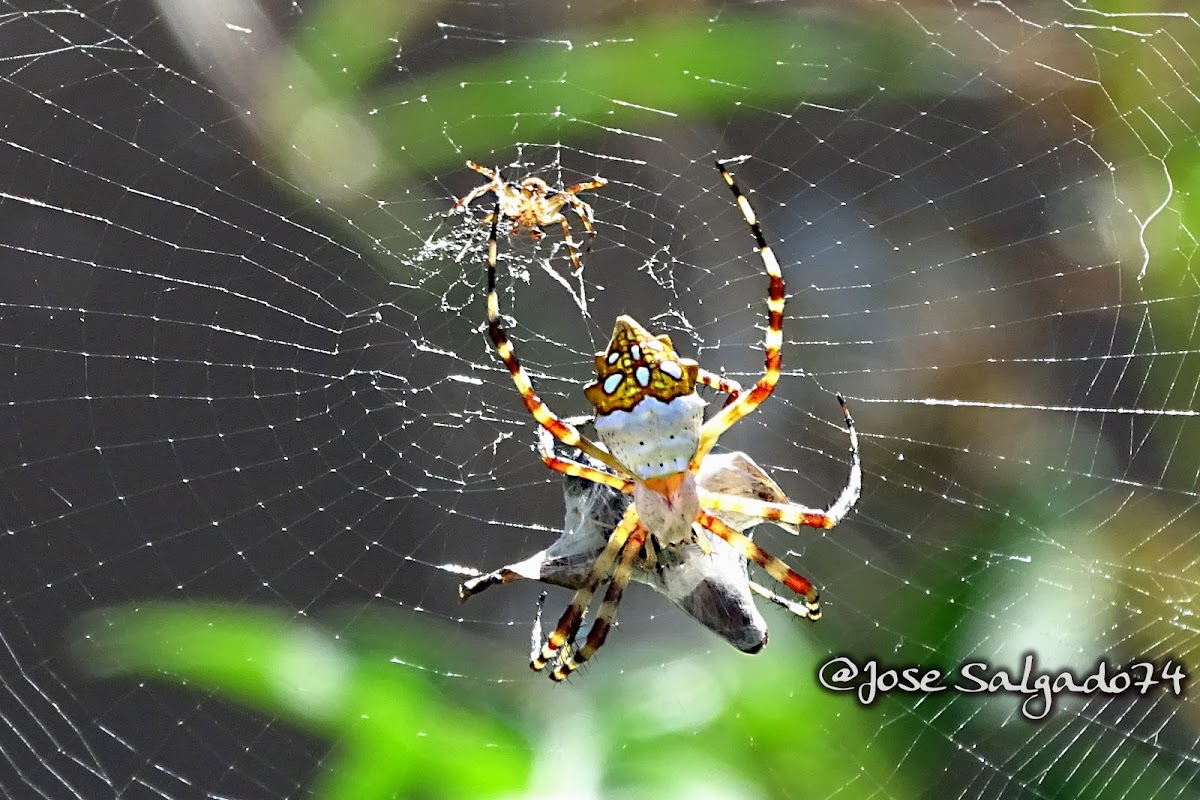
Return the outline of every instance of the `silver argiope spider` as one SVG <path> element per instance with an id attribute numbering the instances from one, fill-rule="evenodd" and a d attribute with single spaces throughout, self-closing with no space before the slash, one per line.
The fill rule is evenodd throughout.
<path id="1" fill-rule="evenodd" d="M 463 211 L 475 199 L 489 192 L 494 193 L 497 199 L 496 211 L 485 218 L 485 222 L 494 222 L 498 216 L 511 222 L 510 234 L 514 235 L 522 229 L 528 230 L 532 238 L 538 241 L 544 234 L 543 227 L 556 224 L 561 225 L 573 271 L 577 273 L 582 269 L 578 254 L 578 248 L 571 235 L 567 220 L 561 210 L 568 205 L 580 218 L 590 241 L 596 234 L 593 224 L 594 216 L 591 206 L 578 198 L 577 193 L 607 185 L 607 180 L 598 176 L 591 181 L 579 183 L 562 190 L 551 189 L 542 178 L 530 176 L 519 182 L 503 180 L 498 169 L 491 170 L 467 159 L 466 166 L 488 178 L 489 182 L 479 186 L 455 202 L 451 209 L 451 214 Z"/>
<path id="2" fill-rule="evenodd" d="M 818 593 L 811 583 L 715 514 L 733 515 L 791 525 L 832 528 L 851 510 L 861 493 L 861 472 L 856 430 L 843 398 L 837 394 L 850 440 L 851 468 L 848 482 L 835 502 L 825 510 L 711 491 L 697 483 L 697 473 L 721 435 L 770 396 L 780 376 L 785 287 L 778 262 L 766 242 L 753 210 L 722 161 L 716 162 L 752 233 L 769 281 L 764 375 L 748 391 L 701 368 L 697 362 L 677 356 L 668 335 L 653 336 L 630 316 L 618 316 L 607 351 L 595 355 L 597 377 L 583 391 L 596 412 L 595 426 L 602 445 L 591 442 L 573 425 L 554 414 L 535 393 L 501 322 L 496 285 L 496 259 L 500 202 L 493 214 L 487 254 L 487 311 L 489 335 L 498 354 L 508 368 L 530 414 L 551 436 L 609 468 L 611 472 L 555 455 L 552 448 L 539 448 L 544 463 L 555 471 L 609 486 L 634 497 L 562 617 L 529 666 L 538 672 L 554 661 L 553 679 L 560 682 L 603 645 L 638 558 L 653 570 L 663 549 L 701 540 L 697 527 L 715 535 L 802 599 L 789 605 L 795 613 L 816 620 L 820 615 Z M 707 421 L 703 419 L 705 403 L 695 391 L 700 383 L 729 393 L 732 400 Z M 608 589 L 582 646 L 575 640 L 597 587 L 607 579 Z M 459 591 L 464 599 L 476 590 L 466 583 Z"/>

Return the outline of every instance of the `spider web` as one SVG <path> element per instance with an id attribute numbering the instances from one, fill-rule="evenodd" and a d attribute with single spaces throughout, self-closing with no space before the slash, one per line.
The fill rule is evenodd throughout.
<path id="1" fill-rule="evenodd" d="M 0 524 L 0 785 L 10 797 L 301 797 L 327 745 L 207 692 L 165 691 L 162 684 L 88 682 L 64 655 L 64 636 L 80 614 L 135 600 L 206 600 L 270 604 L 306 616 L 333 608 L 384 609 L 472 644 L 461 681 L 539 707 L 646 703 L 645 675 L 713 673 L 749 685 L 796 659 L 849 653 L 947 667 L 971 658 L 1012 666 L 1028 651 L 1050 670 L 1169 657 L 1194 667 L 1197 565 L 1197 293 L 1188 207 L 1200 111 L 1194 91 L 1200 25 L 1180 4 L 893 1 L 780 8 L 693 7 L 685 19 L 720 40 L 748 20 L 774 19 L 799 45 L 765 38 L 756 56 L 806 75 L 781 101 L 769 86 L 731 83 L 698 52 L 690 80 L 712 87 L 720 102 L 641 103 L 654 86 L 599 89 L 572 61 L 658 35 L 637 15 L 620 28 L 589 5 L 451 3 L 421 6 L 391 21 L 385 52 L 334 45 L 319 22 L 332 6 L 110 2 L 0 2 Z M 863 439 L 864 494 L 855 511 L 832 532 L 760 530 L 757 539 L 821 587 L 826 616 L 814 627 L 767 606 L 772 645 L 754 658 L 740 656 L 644 586 L 628 591 L 618 628 L 582 678 L 554 693 L 523 670 L 538 584 L 515 584 L 458 604 L 459 582 L 546 548 L 563 525 L 563 485 L 533 455 L 534 426 L 483 332 L 484 199 L 462 217 L 445 212 L 480 181 L 465 158 L 562 187 L 602 174 L 609 184 L 582 196 L 596 211 L 598 234 L 574 277 L 558 231 L 500 242 L 501 304 L 520 356 L 549 405 L 564 416 L 587 411 L 580 388 L 618 313 L 632 314 L 709 369 L 751 384 L 761 368 L 767 282 L 742 220 L 711 162 L 743 154 L 735 170 L 782 262 L 788 287 L 783 378 L 773 397 L 720 442 L 751 454 L 797 502 L 824 507 L 845 483 L 849 459 L 834 392 L 846 395 Z M 1018 697 L 968 695 L 875 708 L 861 744 L 831 741 L 828 758 L 877 774 L 817 791 L 816 796 L 1056 796 L 1183 797 L 1200 761 L 1196 703 L 1156 693 L 1059 700 L 1045 723 L 1021 720 Z M 780 764 L 743 776 L 732 765 L 719 779 L 750 797 L 812 794 Z M 307 83 L 298 56 L 317 64 L 375 62 L 370 78 L 326 91 Z M 466 81 L 436 83 L 438 73 L 537 51 L 549 54 L 542 72 L 475 71 Z M 550 733 L 540 746 L 584 777 L 596 762 L 618 773 L 621 753 L 577 752 Z M 577 85 L 611 117 L 534 101 Z M 872 31 L 905 46 L 873 58 L 858 36 Z M 654 683 L 658 707 L 691 703 L 670 680 Z M 830 734 L 830 720 L 804 719 L 797 747 Z M 795 695 L 819 692 L 811 670 L 793 670 Z M 459 95 L 505 100 L 521 102 L 463 110 Z M 877 775 L 879 753 L 893 753 L 895 776 Z M 569 595 L 554 591 L 546 608 L 554 617 Z"/>

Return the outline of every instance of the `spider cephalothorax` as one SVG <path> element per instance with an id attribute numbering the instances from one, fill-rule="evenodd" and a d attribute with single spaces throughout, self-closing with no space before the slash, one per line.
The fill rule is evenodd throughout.
<path id="1" fill-rule="evenodd" d="M 530 175 L 519 182 L 503 180 L 498 169 L 489 169 L 469 160 L 465 163 L 469 168 L 487 177 L 490 181 L 477 187 L 454 203 L 450 213 L 462 212 L 476 198 L 490 192 L 495 194 L 497 200 L 496 211 L 486 218 L 487 223 L 501 217 L 511 223 L 510 234 L 514 235 L 521 230 L 527 230 L 534 239 L 539 239 L 544 235 L 543 226 L 560 225 L 573 269 L 577 272 L 582 268 L 578 254 L 578 248 L 573 239 L 563 209 L 569 206 L 580 218 L 590 240 L 595 235 L 593 210 L 590 205 L 576 197 L 577 193 L 607 185 L 607 180 L 598 176 L 591 181 L 577 184 L 561 190 L 552 189 L 543 179 Z"/>
<path id="2" fill-rule="evenodd" d="M 544 463 L 558 472 L 603 484 L 634 496 L 565 612 L 530 665 L 537 671 L 554 661 L 553 679 L 562 680 L 602 646 L 636 564 L 657 568 L 657 547 L 707 539 L 694 536 L 697 529 L 708 532 L 760 567 L 802 599 L 797 603 L 783 603 L 795 613 L 815 620 L 819 615 L 818 594 L 810 582 L 746 537 L 740 529 L 757 520 L 822 528 L 834 527 L 856 503 L 862 486 L 856 431 L 842 398 L 838 395 L 850 439 L 851 475 L 839 498 L 826 510 L 748 496 L 744 486 L 737 494 L 722 490 L 722 480 L 697 480 L 718 437 L 768 398 L 780 376 L 783 314 L 785 295 L 782 273 L 751 208 L 722 162 L 716 164 L 750 227 L 769 280 L 764 374 L 748 392 L 676 354 L 668 336 L 654 336 L 629 316 L 618 317 L 608 349 L 596 356 L 597 378 L 583 389 L 596 414 L 595 423 L 600 445 L 587 440 L 576 427 L 552 413 L 534 391 L 501 322 L 496 291 L 496 255 L 500 201 L 493 212 L 487 259 L 489 336 L 509 370 L 529 412 L 550 435 L 612 471 L 557 456 L 551 447 L 539 448 Z M 576 637 L 596 589 L 606 579 L 609 586 L 583 645 L 576 646 Z M 705 404 L 695 390 L 702 384 L 729 394 L 729 403 L 707 420 L 703 419 Z M 464 599 L 482 587 L 520 577 L 519 571 L 500 571 L 459 589 Z"/>

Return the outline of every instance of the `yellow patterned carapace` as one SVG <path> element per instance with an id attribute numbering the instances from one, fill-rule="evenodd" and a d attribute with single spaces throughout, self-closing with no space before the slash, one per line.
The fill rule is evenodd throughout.
<path id="1" fill-rule="evenodd" d="M 537 241 L 544 235 L 543 228 L 555 224 L 561 226 L 569 258 L 576 274 L 582 269 L 578 247 L 571 235 L 564 209 L 570 208 L 580 219 L 590 240 L 595 237 L 594 214 L 591 206 L 576 196 L 579 192 L 599 188 L 607 184 L 607 179 L 597 176 L 591 181 L 579 183 L 564 189 L 553 189 L 541 178 L 530 176 L 518 182 L 504 180 L 498 169 L 489 169 L 467 159 L 466 166 L 488 178 L 488 182 L 477 187 L 454 203 L 450 213 L 463 212 L 474 199 L 488 193 L 494 193 L 497 201 L 495 211 L 486 218 L 486 222 L 506 220 L 511 224 L 510 234 L 525 230 Z"/>
<path id="2" fill-rule="evenodd" d="M 617 410 L 631 411 L 644 397 L 653 397 L 666 403 L 679 396 L 692 394 L 695 390 L 699 372 L 699 362 L 681 358 L 676 354 L 668 335 L 654 336 L 631 317 L 624 315 L 617 317 L 610 343 L 606 351 L 595 355 L 597 379 L 583 388 L 587 399 L 600 415 Z"/>

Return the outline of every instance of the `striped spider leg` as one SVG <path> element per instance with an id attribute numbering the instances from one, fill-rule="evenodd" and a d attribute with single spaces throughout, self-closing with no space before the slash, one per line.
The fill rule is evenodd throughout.
<path id="1" fill-rule="evenodd" d="M 754 410 L 771 394 L 780 375 L 783 312 L 785 292 L 781 271 L 749 204 L 722 162 L 716 164 L 751 230 L 769 280 L 765 373 L 749 392 L 700 369 L 697 362 L 679 357 L 667 335 L 653 336 L 630 316 L 617 317 L 609 347 L 595 357 L 596 377 L 583 391 L 596 413 L 595 426 L 602 447 L 581 436 L 577 428 L 555 416 L 535 394 L 500 323 L 495 272 L 499 201 L 493 217 L 488 246 L 488 330 L 500 358 L 506 363 L 529 412 L 556 440 L 577 448 L 612 472 L 543 452 L 543 460 L 551 468 L 634 496 L 556 627 L 530 665 L 537 671 L 554 662 L 551 678 L 560 681 L 590 658 L 605 640 L 625 588 L 640 557 L 651 560 L 644 548 L 648 540 L 670 547 L 694 540 L 697 526 L 717 537 L 803 599 L 787 607 L 814 620 L 819 614 L 818 595 L 812 584 L 711 511 L 795 525 L 831 528 L 855 505 L 861 486 L 856 434 L 848 412 L 844 413 L 852 445 L 851 478 L 839 499 L 826 511 L 702 490 L 696 478 L 721 433 Z M 695 390 L 700 383 L 725 389 L 732 400 L 705 423 L 705 404 Z M 584 643 L 576 648 L 575 640 L 594 593 L 607 580 L 606 593 Z M 783 600 L 763 589 L 772 599 Z"/>
<path id="2" fill-rule="evenodd" d="M 789 526 L 803 526 L 827 529 L 835 527 L 855 505 L 861 493 L 861 466 L 856 428 L 843 398 L 839 393 L 836 398 L 840 406 L 850 441 L 851 469 L 849 480 L 834 503 L 826 509 L 815 509 L 789 502 L 781 502 L 701 491 L 700 506 L 711 511 L 743 514 Z"/>
<path id="3" fill-rule="evenodd" d="M 579 258 L 578 247 L 572 237 L 567 220 L 562 211 L 567 206 L 580 218 L 588 238 L 588 248 L 596 233 L 594 226 L 594 213 L 591 206 L 577 197 L 577 193 L 605 186 L 608 180 L 597 176 L 592 181 L 582 182 L 561 190 L 553 189 L 541 178 L 531 176 L 519 181 L 506 181 L 501 177 L 499 169 L 489 169 L 468 160 L 466 166 L 489 179 L 487 183 L 480 185 L 454 203 L 451 209 L 451 214 L 464 211 L 469 204 L 484 194 L 493 193 L 497 200 L 497 209 L 484 220 L 489 223 L 501 217 L 511 222 L 510 235 L 514 235 L 523 229 L 528 231 L 534 240 L 542 239 L 544 227 L 557 224 L 561 226 L 573 272 L 578 273 L 582 268 Z"/>

